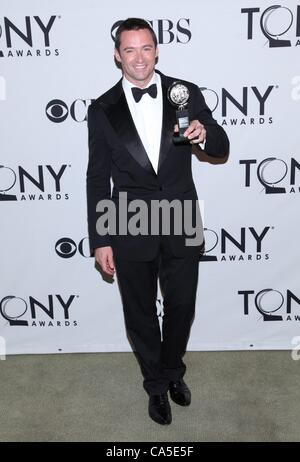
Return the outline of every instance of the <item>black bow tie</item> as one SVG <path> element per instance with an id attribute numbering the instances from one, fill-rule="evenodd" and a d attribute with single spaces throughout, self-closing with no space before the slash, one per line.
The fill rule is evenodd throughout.
<path id="1" fill-rule="evenodd" d="M 135 100 L 135 102 L 139 102 L 144 94 L 148 93 L 152 98 L 156 98 L 157 96 L 157 86 L 156 84 L 152 84 L 152 85 L 146 88 L 142 89 L 137 87 L 133 87 L 131 88 L 133 96 Z"/>

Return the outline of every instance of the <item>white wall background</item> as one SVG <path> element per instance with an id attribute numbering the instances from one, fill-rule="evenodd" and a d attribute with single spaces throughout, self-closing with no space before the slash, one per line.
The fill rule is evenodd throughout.
<path id="1" fill-rule="evenodd" d="M 131 351 L 124 329 L 121 303 L 116 280 L 113 284 L 106 283 L 95 269 L 93 259 L 89 257 L 87 241 L 85 178 L 88 152 L 85 116 L 88 105 L 121 77 L 113 61 L 113 42 L 110 35 L 113 24 L 132 15 L 152 20 L 155 31 L 161 25 L 165 31 L 161 34 L 159 69 L 166 74 L 193 81 L 201 87 L 208 104 L 214 109 L 214 117 L 225 127 L 231 142 L 231 154 L 226 164 L 215 165 L 193 158 L 193 169 L 199 197 L 204 200 L 207 256 L 216 260 L 201 262 L 196 317 L 188 346 L 189 350 L 288 349 L 293 347 L 292 339 L 299 334 L 300 306 L 299 261 L 299 197 L 300 175 L 299 135 L 300 83 L 300 2 L 289 0 L 281 1 L 281 8 L 266 10 L 275 5 L 271 1 L 239 0 L 233 2 L 182 0 L 143 2 L 131 0 L 109 4 L 94 0 L 35 1 L 1 0 L 0 33 L 0 200 L 1 231 L 0 248 L 0 336 L 8 354 L 110 351 Z M 285 46 L 271 47 L 259 24 L 262 17 L 264 29 L 276 39 L 289 40 Z M 39 24 L 47 25 L 52 15 L 54 21 L 49 33 L 49 44 L 45 43 L 45 34 Z M 273 188 L 268 195 L 257 174 Z M 259 247 L 255 238 L 265 232 Z M 54 176 L 61 170 L 61 179 L 55 183 Z M 262 170 L 257 171 L 259 164 L 269 158 L 273 159 L 262 164 Z M 274 187 L 286 188 L 282 192 L 274 193 Z M 258 102 L 266 94 L 264 105 Z"/>

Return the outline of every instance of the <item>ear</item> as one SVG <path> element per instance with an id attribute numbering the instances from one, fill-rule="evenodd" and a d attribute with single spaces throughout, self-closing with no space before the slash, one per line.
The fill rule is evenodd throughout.
<path id="1" fill-rule="evenodd" d="M 117 62 L 120 63 L 121 63 L 121 58 L 119 53 L 117 49 L 115 49 L 114 52 L 114 56 Z"/>
<path id="2" fill-rule="evenodd" d="M 155 56 L 155 58 L 158 58 L 159 54 L 159 49 L 160 48 L 156 47 Z"/>

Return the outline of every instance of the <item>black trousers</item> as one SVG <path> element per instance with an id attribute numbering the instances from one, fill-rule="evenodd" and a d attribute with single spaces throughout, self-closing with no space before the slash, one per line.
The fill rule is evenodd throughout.
<path id="1" fill-rule="evenodd" d="M 150 261 L 129 261 L 118 258 L 115 259 L 115 265 L 123 306 L 127 333 L 138 359 L 144 379 L 144 387 L 149 395 L 163 393 L 167 391 L 170 381 L 178 380 L 184 376 L 186 368 L 182 358 L 185 353 L 191 325 L 195 311 L 195 303 L 198 279 L 199 255 L 182 258 L 176 258 L 171 254 L 166 237 L 162 236 L 159 252 L 155 259 Z M 159 278 L 163 300 L 163 316 L 161 333 L 157 311 L 157 282 Z"/>

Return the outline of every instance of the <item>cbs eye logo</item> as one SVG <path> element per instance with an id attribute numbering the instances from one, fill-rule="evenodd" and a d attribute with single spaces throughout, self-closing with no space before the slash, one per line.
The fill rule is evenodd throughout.
<path id="1" fill-rule="evenodd" d="M 74 257 L 77 252 L 83 257 L 88 258 L 92 256 L 90 250 L 88 237 L 81 239 L 78 244 L 72 239 L 67 237 L 63 237 L 56 242 L 55 247 L 55 251 L 58 256 L 62 258 L 66 259 Z"/>
<path id="2" fill-rule="evenodd" d="M 67 118 L 69 114 L 69 110 L 66 104 L 61 100 L 56 99 L 49 102 L 46 107 L 46 114 L 49 120 L 55 123 L 59 123 L 63 122 Z"/>
<path id="3" fill-rule="evenodd" d="M 49 102 L 46 106 L 45 111 L 47 118 L 52 122 L 57 123 L 61 123 L 65 121 L 69 117 L 76 122 L 87 122 L 87 112 L 88 106 L 95 100 L 89 99 L 77 99 L 69 106 L 62 100 L 58 99 L 54 99 Z"/>

